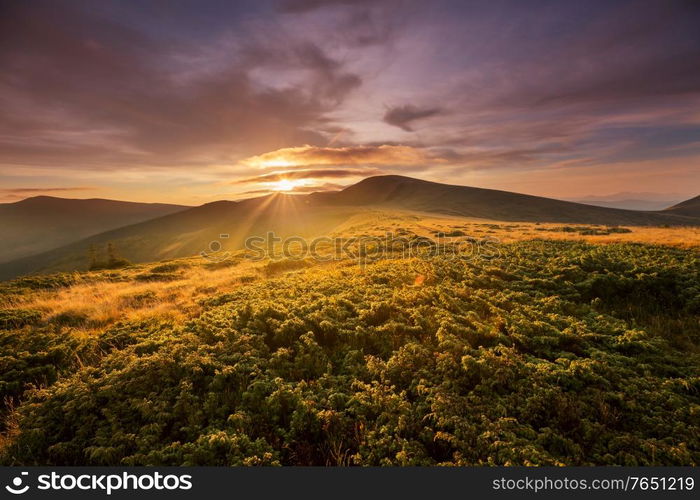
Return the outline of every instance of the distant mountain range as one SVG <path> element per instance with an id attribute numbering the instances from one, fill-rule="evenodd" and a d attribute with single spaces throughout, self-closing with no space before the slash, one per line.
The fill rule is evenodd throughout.
<path id="1" fill-rule="evenodd" d="M 621 192 L 617 193 L 604 195 L 592 195 L 584 197 L 566 199 L 567 201 L 611 208 L 647 211 L 656 211 L 663 210 L 682 201 L 688 197 L 675 193 L 633 192 Z"/>
<path id="2" fill-rule="evenodd" d="M 67 199 L 45 196 L 37 196 L 13 203 L 0 204 L 0 227 L 2 231 L 3 244 L 0 248 L 0 263 L 25 256 L 40 253 L 105 231 L 174 213 L 189 208 L 184 206 L 153 203 L 137 203 L 100 199 Z"/>
<path id="3" fill-rule="evenodd" d="M 628 210 L 645 211 L 659 211 L 671 206 L 678 202 L 680 200 L 668 200 L 662 201 L 642 199 L 623 199 L 607 201 L 591 198 L 587 199 L 571 200 L 579 203 L 610 208 L 615 208 Z"/>
<path id="4" fill-rule="evenodd" d="M 208 248 L 212 241 L 221 241 L 229 248 L 240 248 L 246 237 L 272 231 L 281 236 L 299 235 L 305 237 L 326 234 L 362 210 L 373 208 L 386 208 L 416 212 L 425 212 L 504 221 L 578 223 L 616 225 L 673 225 L 700 226 L 700 201 L 697 197 L 663 211 L 645 212 L 609 208 L 501 191 L 444 184 L 391 175 L 371 177 L 340 191 L 295 195 L 276 194 L 240 201 L 221 201 L 190 208 L 180 206 L 136 204 L 103 200 L 64 200 L 43 197 L 12 204 L 34 206 L 32 215 L 18 216 L 6 244 L 6 254 L 15 256 L 36 250 L 41 244 L 40 234 L 46 230 L 51 241 L 72 241 L 61 247 L 0 264 L 0 280 L 29 273 L 86 268 L 88 249 L 92 246 L 100 248 L 112 242 L 124 257 L 135 263 L 195 255 Z"/>

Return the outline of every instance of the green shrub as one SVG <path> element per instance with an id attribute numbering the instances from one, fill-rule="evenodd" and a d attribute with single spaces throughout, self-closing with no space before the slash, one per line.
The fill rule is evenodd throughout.
<path id="1" fill-rule="evenodd" d="M 160 264 L 151 268 L 149 272 L 152 273 L 168 273 L 184 268 L 189 267 L 189 265 L 181 262 L 172 262 L 168 263 Z"/>
<path id="2" fill-rule="evenodd" d="M 696 251 L 627 244 L 596 246 L 573 242 L 530 241 L 501 246 L 501 257 L 488 263 L 435 257 L 421 263 L 422 284 L 416 284 L 416 259 L 379 260 L 361 267 L 349 262 L 257 281 L 200 302 L 201 312 L 184 324 L 127 325 L 111 329 L 87 345 L 47 331 L 37 336 L 18 333 L 5 341 L 0 370 L 22 400 L 16 415 L 18 429 L 1 452 L 1 463 L 28 465 L 696 465 L 700 464 L 700 363 L 697 314 L 700 264 Z M 45 389 L 25 392 L 32 366 Z M 678 324 L 687 342 L 678 344 Z"/>
<path id="3" fill-rule="evenodd" d="M 133 280 L 146 282 L 157 281 L 162 281 L 164 282 L 177 280 L 181 278 L 180 274 L 165 272 L 145 272 L 147 273 L 142 273 L 135 276 Z"/>
<path id="4" fill-rule="evenodd" d="M 89 319 L 86 313 L 79 311 L 68 310 L 58 314 L 51 317 L 49 321 L 54 324 L 59 326 L 74 327 L 78 327 L 86 324 Z"/>
<path id="5" fill-rule="evenodd" d="M 272 260 L 262 267 L 262 273 L 266 276 L 273 276 L 282 273 L 306 268 L 311 266 L 313 264 L 308 260 L 304 259 L 284 258 L 285 259 Z"/>
<path id="6" fill-rule="evenodd" d="M 32 325 L 38 323 L 41 319 L 41 313 L 38 311 L 30 309 L 4 309 L 0 311 L 0 330 L 21 328 L 28 325 Z"/>

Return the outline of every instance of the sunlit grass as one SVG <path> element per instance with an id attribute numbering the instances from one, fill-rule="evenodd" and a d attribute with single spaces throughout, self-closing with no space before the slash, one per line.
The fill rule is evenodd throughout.
<path id="1" fill-rule="evenodd" d="M 238 256 L 234 260 L 217 264 L 198 257 L 178 260 L 168 264 L 146 264 L 119 271 L 117 279 L 108 273 L 96 273 L 76 274 L 76 284 L 54 290 L 39 290 L 24 295 L 0 294 L 0 307 L 39 310 L 44 321 L 67 325 L 88 335 L 119 321 L 131 321 L 164 318 L 177 322 L 197 315 L 200 311 L 199 300 L 218 293 L 225 293 L 235 289 L 256 276 L 263 278 L 276 274 L 277 264 L 271 267 L 265 262 L 249 261 Z M 508 243 L 533 239 L 581 241 L 598 244 L 628 243 L 633 242 L 689 248 L 700 247 L 700 228 L 625 227 L 630 232 L 605 234 L 585 234 L 592 232 L 605 232 L 606 226 L 518 223 L 511 223 L 386 211 L 368 211 L 351 218 L 333 233 L 337 236 L 378 235 L 407 233 L 438 239 L 446 237 L 455 241 L 468 238 L 494 238 L 502 243 Z M 294 210 L 294 200 L 284 198 L 285 209 Z M 332 245 L 324 244 L 317 247 L 323 252 L 332 253 Z"/>
<path id="2" fill-rule="evenodd" d="M 405 229 L 423 236 L 434 237 L 439 233 L 448 233 L 458 230 L 468 237 L 493 237 L 504 243 L 537 239 L 553 240 L 580 241 L 596 244 L 625 243 L 640 243 L 690 248 L 700 247 L 700 227 L 612 226 L 589 224 L 540 223 L 522 222 L 509 222 L 452 216 L 438 216 L 428 213 L 409 213 L 398 211 L 377 210 L 359 214 L 349 219 L 335 230 L 334 234 L 343 235 L 372 234 L 380 235 L 390 232 L 394 233 L 398 230 Z M 611 232 L 610 234 L 585 234 L 589 232 L 604 232 L 609 228 L 628 230 L 624 233 Z M 566 232 L 563 228 L 572 229 Z"/>
<path id="3" fill-rule="evenodd" d="M 192 258 L 193 264 L 177 272 L 169 281 L 139 281 L 139 277 L 147 276 L 149 266 L 140 266 L 136 269 L 119 271 L 119 281 L 86 279 L 74 285 L 56 290 L 37 290 L 31 294 L 6 296 L 3 307 L 10 307 L 36 310 L 41 312 L 43 321 L 64 324 L 84 333 L 94 332 L 118 321 L 135 321 L 156 318 L 182 322 L 185 318 L 196 316 L 199 310 L 198 300 L 211 294 L 227 292 L 241 285 L 241 277 L 255 272 L 262 264 L 245 261 L 217 269 L 207 269 L 209 263 L 200 258 Z"/>

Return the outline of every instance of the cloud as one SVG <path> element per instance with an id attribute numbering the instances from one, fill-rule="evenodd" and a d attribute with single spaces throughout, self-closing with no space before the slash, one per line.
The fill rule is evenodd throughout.
<path id="1" fill-rule="evenodd" d="M 281 180 L 311 179 L 334 178 L 361 177 L 367 177 L 384 173 L 378 169 L 325 169 L 303 170 L 294 170 L 278 172 L 237 180 L 231 184 L 239 184 L 257 182 L 273 182 Z"/>
<path id="2" fill-rule="evenodd" d="M 13 188 L 0 188 L 0 199 L 7 201 L 23 200 L 28 197 L 50 194 L 75 192 L 92 190 L 97 189 L 92 187 L 77 186 L 75 187 L 52 187 L 42 188 L 38 187 L 34 188 L 23 187 Z"/>
<path id="3" fill-rule="evenodd" d="M 323 33 L 325 45 L 340 44 L 344 50 L 355 48 L 366 49 L 376 47 L 390 49 L 400 36 L 406 23 L 411 3 L 403 0 L 286 0 L 278 3 L 277 10 L 283 14 L 291 14 L 294 21 L 301 23 L 306 19 L 313 19 L 316 27 L 321 23 L 332 25 L 333 29 Z"/>
<path id="4" fill-rule="evenodd" d="M 54 187 L 52 188 L 6 188 L 0 189 L 0 192 L 13 194 L 32 193 L 61 192 L 93 190 L 97 188 L 91 187 Z"/>
<path id="5" fill-rule="evenodd" d="M 306 145 L 300 147 L 284 148 L 248 158 L 240 162 L 246 166 L 262 168 L 274 168 L 303 166 L 301 167 L 332 165 L 337 166 L 359 165 L 368 166 L 409 166 L 444 163 L 444 159 L 429 150 L 406 145 L 385 145 L 330 147 L 319 147 Z"/>
<path id="6" fill-rule="evenodd" d="M 440 114 L 443 111 L 439 108 L 419 108 L 412 105 L 404 105 L 402 106 L 392 107 L 387 110 L 383 118 L 384 122 L 410 132 L 414 130 L 410 126 L 412 122 Z"/>
<path id="7" fill-rule="evenodd" d="M 337 191 L 343 189 L 345 186 L 333 183 L 322 183 L 324 184 L 317 185 L 299 186 L 294 188 L 294 193 L 303 193 L 322 192 Z"/>
<path id="8" fill-rule="evenodd" d="M 406 51 L 398 54 L 387 71 L 393 71 L 386 87 L 408 102 L 428 102 L 447 112 L 420 129 L 420 141 L 434 150 L 447 147 L 455 153 L 450 169 L 456 177 L 475 169 L 526 170 L 575 161 L 581 168 L 615 158 L 617 162 L 637 151 L 639 156 L 663 156 L 694 153 L 693 138 L 686 134 L 678 139 L 674 134 L 679 125 L 691 130 L 698 122 L 697 103 L 700 98 L 700 66 L 693 63 L 700 58 L 700 38 L 695 27 L 700 20 L 700 3 L 669 4 L 658 1 L 593 3 L 585 10 L 566 2 L 544 12 L 528 11 L 514 2 L 501 2 L 497 8 L 478 0 L 460 8 L 444 8 L 410 26 L 422 30 Z M 410 119 L 433 108 L 408 105 L 388 109 L 383 121 L 407 131 L 415 129 Z M 650 127 L 659 143 L 649 144 Z M 503 8 L 511 12 L 507 20 L 502 17 Z"/>
<path id="9" fill-rule="evenodd" d="M 297 57 L 301 66 L 314 70 L 317 74 L 316 88 L 313 94 L 332 100 L 337 103 L 341 101 L 352 90 L 360 86 L 362 82 L 359 76 L 343 71 L 343 66 L 340 62 L 328 57 L 321 48 L 313 44 L 309 43 L 303 45 L 296 50 Z"/>
<path id="10" fill-rule="evenodd" d="M 105 179 L 159 196 L 154 178 L 176 178 L 184 196 L 206 197 L 202 186 L 209 180 L 252 178 L 257 174 L 294 170 L 378 170 L 460 182 L 507 178 L 509 173 L 557 170 L 561 165 L 584 170 L 603 163 L 623 168 L 631 161 L 645 160 L 642 169 L 665 169 L 665 160 L 687 157 L 685 179 L 693 174 L 700 95 L 700 3 L 691 1 L 633 0 L 552 3 L 547 9 L 533 9 L 518 0 L 454 2 L 339 0 L 292 0 L 275 3 L 216 2 L 211 9 L 199 9 L 191 2 L 160 2 L 136 9 L 130 2 L 59 2 L 36 0 L 3 4 L 0 20 L 0 174 L 23 179 L 47 176 L 75 186 L 87 179 Z M 382 117 L 381 104 L 392 103 Z"/>
<path id="11" fill-rule="evenodd" d="M 370 5 L 379 0 L 287 0 L 279 3 L 279 9 L 281 12 L 292 13 L 302 13 L 312 11 L 320 8 L 334 6 L 350 6 L 350 7 Z"/>
<path id="12" fill-rule="evenodd" d="M 337 191 L 343 189 L 345 186 L 333 183 L 322 183 L 324 184 L 303 185 L 294 187 L 291 192 L 296 193 L 303 193 L 322 192 Z M 277 191 L 271 189 L 257 189 L 253 190 L 247 191 L 241 194 L 269 194 Z"/>
<path id="13" fill-rule="evenodd" d="M 362 84 L 362 79 L 317 44 L 294 34 L 279 33 L 260 38 L 252 28 L 243 27 L 234 42 L 217 41 L 215 50 L 168 36 L 162 39 L 113 18 L 100 17 L 95 10 L 79 9 L 79 4 L 57 6 L 49 2 L 15 3 L 4 11 L 0 27 L 3 33 L 0 55 L 4 70 L 0 76 L 0 164 L 95 169 L 137 169 L 147 167 L 193 167 L 229 162 L 248 155 L 286 145 L 328 143 L 327 128 L 333 129 L 326 115 L 336 109 L 348 95 Z M 297 79 L 274 84 L 273 76 L 291 74 Z"/>

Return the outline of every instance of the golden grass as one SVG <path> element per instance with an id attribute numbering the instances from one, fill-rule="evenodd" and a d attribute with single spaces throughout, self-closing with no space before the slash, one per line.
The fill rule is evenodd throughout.
<path id="1" fill-rule="evenodd" d="M 250 275 L 260 263 L 246 262 L 221 269 L 208 269 L 202 265 L 201 259 L 191 259 L 199 264 L 182 270 L 176 279 L 169 281 L 119 281 L 115 282 L 101 281 L 80 283 L 56 290 L 39 290 L 29 295 L 15 297 L 12 301 L 12 307 L 35 309 L 41 312 L 44 320 L 69 324 L 75 334 L 89 334 L 117 321 L 154 319 L 180 321 L 197 314 L 199 310 L 197 301 L 212 294 L 230 291 L 241 285 L 241 276 Z M 135 276 L 144 270 L 129 272 L 126 277 Z"/>
<path id="2" fill-rule="evenodd" d="M 478 237 L 492 236 L 504 243 L 535 239 L 566 240 L 582 241 L 594 244 L 629 243 L 641 243 L 673 246 L 683 248 L 700 248 L 700 227 L 617 226 L 630 230 L 630 233 L 615 233 L 607 235 L 583 235 L 576 232 L 554 231 L 558 228 L 567 227 L 583 230 L 590 228 L 604 229 L 608 226 L 589 224 L 510 222 L 454 216 L 438 216 L 428 213 L 409 213 L 398 211 L 377 211 L 359 214 L 337 228 L 334 235 L 352 235 L 367 234 L 380 235 L 403 228 L 423 236 L 434 236 L 435 231 L 449 232 L 455 230 L 462 230 L 467 236 Z"/>
<path id="3" fill-rule="evenodd" d="M 242 258 L 240 253 L 234 261 L 217 264 L 209 263 L 198 257 L 174 261 L 175 270 L 167 275 L 168 281 L 145 281 L 137 279 L 157 268 L 159 263 L 145 264 L 119 271 L 120 281 L 111 281 L 108 276 L 98 273 L 81 274 L 76 284 L 56 290 L 37 290 L 27 295 L 9 295 L 0 297 L 0 307 L 33 309 L 41 312 L 43 320 L 68 327 L 74 335 L 90 335 L 117 321 L 133 321 L 155 319 L 177 322 L 196 316 L 199 312 L 198 300 L 217 294 L 229 292 L 249 281 L 273 276 L 266 261 L 250 261 Z M 636 242 L 690 248 L 700 248 L 700 227 L 627 227 L 631 232 L 605 235 L 583 235 L 576 231 L 594 228 L 604 230 L 605 226 L 577 224 L 533 223 L 515 223 L 429 214 L 369 210 L 351 218 L 333 232 L 331 236 L 381 235 L 405 231 L 433 238 L 439 232 L 450 233 L 458 230 L 466 237 L 492 237 L 504 243 L 533 239 L 574 240 L 597 244 Z"/>
<path id="4" fill-rule="evenodd" d="M 531 225 L 515 232 L 506 230 L 498 232 L 503 242 L 527 240 L 534 238 L 543 238 L 555 240 L 574 240 L 597 244 L 626 243 L 639 243 L 663 245 L 685 248 L 695 248 L 700 247 L 700 228 L 692 227 L 668 228 L 657 227 L 623 226 L 633 232 L 629 233 L 602 235 L 582 235 L 575 233 L 553 232 L 538 232 L 537 227 L 553 228 L 563 226 L 559 224 L 549 224 L 538 226 Z"/>

